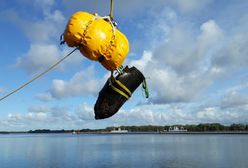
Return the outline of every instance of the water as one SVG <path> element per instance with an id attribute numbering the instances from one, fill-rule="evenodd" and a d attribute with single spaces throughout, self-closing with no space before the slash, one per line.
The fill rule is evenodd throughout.
<path id="1" fill-rule="evenodd" d="M 124 135 L 102 134 L 75 135 L 69 134 L 23 134 L 19 135 L 0 135 L 0 168 L 86 168 L 90 167 L 97 168 L 108 168 L 112 167 L 117 168 L 202 168 L 248 168 L 248 135 L 187 135 L 179 134 L 175 135 L 161 134 L 122 134 Z"/>

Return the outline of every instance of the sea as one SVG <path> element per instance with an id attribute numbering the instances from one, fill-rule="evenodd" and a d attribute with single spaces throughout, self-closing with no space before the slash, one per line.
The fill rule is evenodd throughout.
<path id="1" fill-rule="evenodd" d="M 0 135 L 0 168 L 113 168 L 201 168 L 248 168 L 248 134 L 159 134 L 8 134 L 4 135 Z"/>

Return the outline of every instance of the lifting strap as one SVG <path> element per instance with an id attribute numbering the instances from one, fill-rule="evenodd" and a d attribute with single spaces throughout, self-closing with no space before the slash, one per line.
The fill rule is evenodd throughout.
<path id="1" fill-rule="evenodd" d="M 111 77 L 109 78 L 109 82 L 112 89 L 116 92 L 120 94 L 126 98 L 127 99 L 129 99 L 130 98 L 132 94 L 130 90 L 122 83 L 114 77 L 112 71 L 111 73 Z M 114 84 L 117 84 L 119 88 L 115 87 Z M 120 88 L 122 89 L 119 89 Z"/>
<path id="2" fill-rule="evenodd" d="M 119 89 L 112 85 L 111 84 L 111 88 L 115 91 L 123 96 L 127 99 L 131 98 L 129 97 L 131 96 L 129 96 L 125 93 Z"/>

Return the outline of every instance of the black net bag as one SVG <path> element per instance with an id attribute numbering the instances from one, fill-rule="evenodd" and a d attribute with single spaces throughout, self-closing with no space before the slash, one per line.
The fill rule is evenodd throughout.
<path id="1" fill-rule="evenodd" d="M 143 75 L 137 68 L 133 67 L 129 68 L 127 65 L 123 70 L 123 72 L 115 77 L 112 74 L 111 76 L 107 81 L 102 89 L 99 93 L 99 95 L 94 107 L 95 115 L 95 119 L 102 119 L 110 117 L 114 115 L 131 96 L 132 94 L 139 86 L 145 79 Z"/>

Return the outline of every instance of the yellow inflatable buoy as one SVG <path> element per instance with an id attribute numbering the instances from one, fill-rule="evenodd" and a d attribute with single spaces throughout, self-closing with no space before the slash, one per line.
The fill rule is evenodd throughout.
<path id="1" fill-rule="evenodd" d="M 64 32 L 64 40 L 69 47 L 79 47 L 81 53 L 88 58 L 92 60 L 98 61 L 108 70 L 112 71 L 116 69 L 121 66 L 127 55 L 129 51 L 129 44 L 128 40 L 125 35 L 120 32 L 112 23 L 110 20 L 106 20 L 106 17 L 101 17 L 95 14 L 95 15 L 85 12 L 80 11 L 72 15 L 68 23 Z"/>

